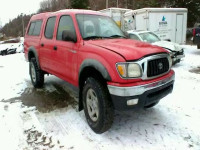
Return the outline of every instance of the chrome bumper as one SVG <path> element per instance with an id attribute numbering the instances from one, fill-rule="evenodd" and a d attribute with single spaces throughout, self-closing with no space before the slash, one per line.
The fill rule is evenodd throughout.
<path id="1" fill-rule="evenodd" d="M 158 88 L 169 83 L 175 79 L 175 74 L 172 75 L 172 76 L 162 80 L 148 84 L 143 85 L 139 86 L 127 87 L 121 87 L 108 85 L 108 89 L 111 95 L 120 96 L 124 97 L 125 96 L 133 96 L 140 95 L 147 91 L 157 88 Z"/>

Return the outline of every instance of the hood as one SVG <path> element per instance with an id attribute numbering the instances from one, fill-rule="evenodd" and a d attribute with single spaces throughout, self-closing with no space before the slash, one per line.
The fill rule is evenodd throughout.
<path id="1" fill-rule="evenodd" d="M 181 45 L 180 45 L 176 43 L 165 41 L 159 41 L 151 44 L 155 45 L 168 49 L 172 51 L 178 51 L 182 50 L 182 49 Z"/>
<path id="2" fill-rule="evenodd" d="M 130 39 L 108 39 L 104 40 L 91 40 L 87 41 L 87 43 L 93 45 L 109 50 L 114 52 L 122 56 L 123 57 L 127 60 L 136 60 L 141 58 L 147 55 L 151 55 L 157 53 L 161 53 L 165 52 L 166 53 L 167 51 L 159 47 L 151 45 L 151 44 L 146 43 Z"/>

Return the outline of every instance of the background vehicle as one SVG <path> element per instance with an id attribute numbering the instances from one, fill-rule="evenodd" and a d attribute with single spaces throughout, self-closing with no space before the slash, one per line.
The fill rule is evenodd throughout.
<path id="1" fill-rule="evenodd" d="M 196 44 L 198 49 L 200 49 L 200 24 L 199 27 L 194 28 L 193 31 L 193 43 Z"/>
<path id="2" fill-rule="evenodd" d="M 0 44 L 0 55 L 6 55 L 11 54 L 24 52 L 24 46 L 23 42 L 19 42 L 21 43 L 10 43 Z"/>
<path id="3" fill-rule="evenodd" d="M 16 49 L 17 49 L 15 45 L 11 44 L 1 44 L 0 47 L 0 51 L 1 55 L 5 55 L 12 54 L 16 53 Z"/>
<path id="4" fill-rule="evenodd" d="M 160 99 L 172 92 L 175 75 L 171 67 L 172 63 L 169 53 L 162 48 L 153 46 L 147 43 L 127 39 L 123 33 L 111 18 L 99 12 L 84 10 L 72 10 L 68 9 L 52 13 L 51 12 L 34 15 L 30 21 L 26 32 L 24 44 L 25 50 L 25 56 L 29 62 L 30 75 L 32 83 L 35 88 L 41 88 L 44 83 L 44 74 L 52 74 L 70 83 L 79 93 L 79 110 L 84 110 L 87 121 L 92 130 L 97 133 L 102 133 L 108 130 L 112 124 L 114 116 L 114 110 L 129 110 L 135 108 L 149 108 L 154 106 L 158 103 Z"/>
<path id="5" fill-rule="evenodd" d="M 176 43 L 181 44 L 182 44 L 186 43 L 186 39 L 187 19 L 187 9 L 185 8 L 144 8 L 142 9 L 134 10 L 127 12 L 124 14 L 124 18 L 123 25 L 125 29 L 125 31 L 132 30 L 145 30 L 150 31 L 157 34 L 161 40 L 169 40 Z"/>
<path id="6" fill-rule="evenodd" d="M 185 57 L 184 52 L 184 50 L 179 44 L 167 41 L 164 41 L 160 39 L 157 35 L 152 32 L 148 31 L 138 31 L 130 30 L 132 31 L 128 31 L 129 36 L 132 40 L 133 39 L 145 42 L 151 43 L 151 44 L 159 46 L 169 51 L 170 53 L 171 59 L 172 57 L 173 64 L 175 64 L 179 62 L 180 62 L 181 59 Z"/>
<path id="7" fill-rule="evenodd" d="M 102 9 L 104 10 L 100 10 L 98 11 L 107 15 L 112 18 L 123 31 L 125 30 L 123 25 L 124 23 L 123 24 L 124 18 L 124 14 L 127 12 L 131 11 L 131 9 L 120 8 L 116 8 L 112 7 L 113 8 Z"/>
<path id="8" fill-rule="evenodd" d="M 24 45 L 22 41 L 20 44 L 19 42 L 16 50 L 17 53 L 21 53 L 24 52 Z"/>
<path id="9" fill-rule="evenodd" d="M 5 47 L 2 43 L 0 46 L 0 55 L 6 55 L 7 53 L 7 47 Z"/>
<path id="10" fill-rule="evenodd" d="M 17 49 L 17 46 L 14 44 L 12 44 L 7 50 L 7 54 L 15 54 Z"/>

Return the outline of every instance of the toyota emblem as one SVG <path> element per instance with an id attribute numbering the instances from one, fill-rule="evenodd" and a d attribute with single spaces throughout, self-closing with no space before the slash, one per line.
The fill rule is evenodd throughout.
<path id="1" fill-rule="evenodd" d="M 158 65 L 158 69 L 160 70 L 163 69 L 163 63 L 160 62 Z"/>

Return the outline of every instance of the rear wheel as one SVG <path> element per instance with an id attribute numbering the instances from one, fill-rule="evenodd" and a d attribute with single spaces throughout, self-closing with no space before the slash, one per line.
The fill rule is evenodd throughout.
<path id="1" fill-rule="evenodd" d="M 200 44 L 199 45 L 198 43 L 197 48 L 200 49 Z"/>
<path id="2" fill-rule="evenodd" d="M 44 82 L 44 75 L 43 71 L 39 69 L 38 65 L 35 58 L 31 58 L 31 60 L 29 66 L 29 70 L 32 83 L 35 88 L 41 88 L 43 86 Z"/>
<path id="3" fill-rule="evenodd" d="M 89 125 L 94 132 L 99 134 L 104 132 L 108 130 L 111 126 L 113 122 L 114 114 L 113 106 L 107 89 L 101 82 L 96 79 L 89 77 L 86 81 L 84 86 L 83 89 L 82 95 L 83 99 L 84 110 L 87 121 Z"/>

